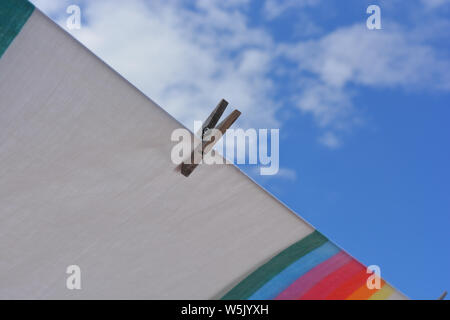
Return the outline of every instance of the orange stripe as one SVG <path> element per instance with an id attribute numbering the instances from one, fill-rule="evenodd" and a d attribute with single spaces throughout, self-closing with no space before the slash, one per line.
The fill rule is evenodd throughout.
<path id="1" fill-rule="evenodd" d="M 313 287 L 309 289 L 306 293 L 296 299 L 303 300 L 321 300 L 325 299 L 328 295 L 338 288 L 356 274 L 362 270 L 366 270 L 364 266 L 357 261 L 353 259 L 345 265 L 340 268 L 329 275 L 325 277 Z"/>
<path id="2" fill-rule="evenodd" d="M 359 288 L 349 296 L 345 299 L 348 300 L 368 300 L 372 295 L 376 293 L 379 289 L 370 289 L 367 287 L 367 283 L 363 283 L 365 284 Z M 385 282 L 382 278 L 381 280 L 381 286 L 380 288 L 384 286 Z M 370 276 L 370 274 L 367 275 Z"/>
<path id="3" fill-rule="evenodd" d="M 371 275 L 367 274 L 366 267 L 348 280 L 326 297 L 327 300 L 344 300 L 363 285 L 365 285 L 368 277 Z"/>

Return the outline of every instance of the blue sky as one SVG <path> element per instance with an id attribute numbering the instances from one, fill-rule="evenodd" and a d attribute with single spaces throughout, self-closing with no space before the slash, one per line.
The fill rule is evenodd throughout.
<path id="1" fill-rule="evenodd" d="M 79 40 L 141 90 L 184 124 L 191 127 L 193 119 L 204 119 L 219 99 L 224 98 L 244 112 L 237 126 L 245 128 L 280 128 L 280 173 L 274 176 L 260 176 L 254 166 L 244 166 L 240 168 L 323 233 L 365 264 L 378 264 L 381 268 L 382 276 L 411 298 L 434 299 L 450 287 L 450 262 L 448 230 L 450 223 L 450 153 L 449 149 L 450 89 L 450 0 L 387 1 L 335 0 L 295 0 L 275 1 L 238 0 L 220 1 L 130 0 L 64 1 L 34 0 L 35 5 L 64 27 L 68 14 L 64 11 L 69 4 L 78 4 L 82 10 L 82 29 L 70 31 Z M 381 7 L 382 30 L 366 29 L 366 9 L 371 3 Z"/>

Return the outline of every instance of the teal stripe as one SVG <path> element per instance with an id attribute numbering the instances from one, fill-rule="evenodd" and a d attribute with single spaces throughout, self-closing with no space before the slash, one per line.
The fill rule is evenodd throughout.
<path id="1" fill-rule="evenodd" d="M 247 299 L 267 282 L 293 263 L 303 256 L 321 246 L 328 241 L 321 233 L 316 230 L 306 237 L 292 245 L 277 255 L 268 262 L 260 267 L 228 292 L 222 299 L 229 300 L 240 300 Z"/>
<path id="2" fill-rule="evenodd" d="M 30 16 L 34 9 L 34 6 L 29 2 L 25 0 L 0 0 L 0 58 L 20 31 Z"/>
<path id="3" fill-rule="evenodd" d="M 339 252 L 339 248 L 330 242 L 326 242 L 326 243 L 297 260 L 277 275 L 270 280 L 250 297 L 249 300 L 268 300 L 273 299 L 277 296 L 299 278 L 312 269 L 323 262 L 329 259 Z"/>

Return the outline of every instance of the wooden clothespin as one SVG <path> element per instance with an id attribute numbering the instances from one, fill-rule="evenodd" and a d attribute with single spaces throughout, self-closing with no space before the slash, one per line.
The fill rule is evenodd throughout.
<path id="1" fill-rule="evenodd" d="M 218 141 L 212 137 L 210 139 L 206 139 L 212 129 L 216 129 L 220 131 L 221 135 L 223 136 L 228 128 L 234 123 L 241 114 L 241 111 L 235 110 L 221 122 L 215 127 L 225 110 L 228 104 L 229 103 L 225 100 L 223 98 L 202 125 L 201 136 L 202 141 L 197 148 L 195 148 L 191 154 L 191 163 L 186 163 L 184 161 L 181 165 L 181 172 L 184 176 L 188 177 L 192 172 L 198 165 L 198 161 L 196 161 L 196 155 L 200 154 L 202 157 L 209 152 L 212 148 Z"/>

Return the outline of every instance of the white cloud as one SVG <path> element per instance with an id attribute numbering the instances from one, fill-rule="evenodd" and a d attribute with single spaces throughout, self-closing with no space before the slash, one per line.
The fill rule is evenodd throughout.
<path id="1" fill-rule="evenodd" d="M 72 3 L 68 0 L 57 0 L 59 1 L 51 0 L 30 0 L 33 4 L 48 15 L 51 16 L 58 14 L 65 13 L 67 6 L 68 6 L 73 3 L 73 0 Z"/>
<path id="2" fill-rule="evenodd" d="M 328 131 L 320 140 L 325 145 L 334 148 L 340 145 L 336 135 L 336 131 L 347 129 L 359 121 L 355 107 L 352 100 L 353 93 L 349 88 L 355 85 L 377 88 L 404 88 L 408 90 L 412 88 L 446 90 L 450 90 L 449 62 L 440 56 L 432 47 L 418 41 L 406 31 L 394 25 L 386 25 L 386 30 L 368 31 L 363 24 L 358 24 L 348 27 L 343 27 L 317 40 L 299 43 L 295 46 L 288 45 L 281 48 L 280 52 L 289 59 L 297 62 L 299 72 L 304 72 L 304 78 L 299 84 L 300 93 L 297 98 L 297 107 L 304 113 L 311 114 L 319 125 Z"/>
<path id="3" fill-rule="evenodd" d="M 275 176 L 276 177 L 284 179 L 291 181 L 296 181 L 297 179 L 297 174 L 295 170 L 287 168 L 280 168 Z"/>
<path id="4" fill-rule="evenodd" d="M 444 5 L 446 5 L 450 4 L 450 0 L 421 0 L 421 3 L 426 7 L 424 8 L 431 9 L 435 9 Z"/>
<path id="5" fill-rule="evenodd" d="M 330 131 L 326 132 L 319 138 L 319 142 L 320 142 L 324 145 L 332 149 L 338 148 L 339 147 L 341 143 L 339 139 L 334 132 L 328 132 Z"/>
<path id="6" fill-rule="evenodd" d="M 73 35 L 131 82 L 191 129 L 193 120 L 203 120 L 221 98 L 226 98 L 235 107 L 244 112 L 237 124 L 246 127 L 277 127 L 281 125 L 276 116 L 282 104 L 292 103 L 303 113 L 312 116 L 323 131 L 319 141 L 330 148 L 338 148 L 342 143 L 339 138 L 345 130 L 360 122 L 359 107 L 353 104 L 354 86 L 377 88 L 432 89 L 450 90 L 449 61 L 435 48 L 425 43 L 431 31 L 414 32 L 402 29 L 383 20 L 383 30 L 368 31 L 363 23 L 340 28 L 314 40 L 283 44 L 275 43 L 269 32 L 262 27 L 251 26 L 247 20 L 250 0 L 234 0 L 230 1 L 202 0 L 194 2 L 178 0 L 131 0 L 127 1 L 109 0 L 81 1 L 83 26 L 82 30 L 71 30 Z M 298 67 L 291 81 L 297 84 L 297 91 L 287 95 L 286 100 L 275 100 L 274 96 L 284 89 L 272 80 L 271 73 L 281 74 L 282 69 L 277 61 L 281 56 Z M 320 4 L 318 0 L 294 0 L 280 1 L 266 0 L 263 11 L 271 18 L 275 18 L 287 10 Z M 35 4 L 47 13 L 60 17 L 60 24 L 64 27 L 66 17 L 65 8 L 69 1 L 33 0 Z M 433 7 L 449 1 L 432 0 Z"/>
<path id="7" fill-rule="evenodd" d="M 273 68 L 274 46 L 270 35 L 263 30 L 249 27 L 246 16 L 242 13 L 248 2 L 247 0 L 219 1 L 208 1 L 204 0 L 191 3 L 196 10 L 189 9 L 182 1 L 163 1 L 155 0 L 147 2 L 141 0 L 119 1 L 97 1 L 83 3 L 82 12 L 84 20 L 89 22 L 80 30 L 71 30 L 72 34 L 97 55 L 188 127 L 192 129 L 193 120 L 204 120 L 221 98 L 227 99 L 233 108 L 237 108 L 243 112 L 239 123 L 244 126 L 269 127 L 278 127 L 279 123 L 275 116 L 278 105 L 271 96 L 275 86 L 267 73 Z M 64 27 L 65 15 L 59 23 Z"/>
<path id="8" fill-rule="evenodd" d="M 298 175 L 297 177 L 297 172 L 293 169 L 288 168 L 284 167 L 280 168 L 279 169 L 277 173 L 273 175 L 261 175 L 260 172 L 260 166 L 257 166 L 252 168 L 252 170 L 248 172 L 253 176 L 258 176 L 258 181 L 265 182 L 263 181 L 268 181 L 273 179 L 277 179 L 284 180 L 289 182 L 293 182 L 297 181 Z"/>
<path id="9" fill-rule="evenodd" d="M 276 0 L 266 0 L 264 4 L 264 8 L 263 9 L 267 19 L 271 20 L 277 18 L 285 12 L 289 10 L 298 9 L 303 7 L 314 6 L 319 4 L 320 0 L 282 0 L 284 1 Z"/>

